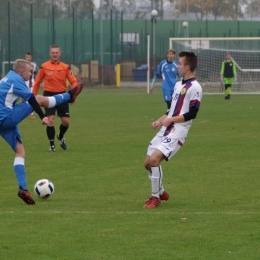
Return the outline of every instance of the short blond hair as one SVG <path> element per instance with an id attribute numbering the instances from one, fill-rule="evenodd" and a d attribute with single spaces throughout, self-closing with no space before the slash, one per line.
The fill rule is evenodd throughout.
<path id="1" fill-rule="evenodd" d="M 169 52 L 172 52 L 175 56 L 176 52 L 174 49 L 170 49 L 167 51 L 167 55 Z"/>
<path id="2" fill-rule="evenodd" d="M 49 51 L 51 51 L 52 48 L 59 48 L 60 52 L 61 50 L 61 49 L 59 45 L 55 44 L 54 44 L 49 47 Z"/>
<path id="3" fill-rule="evenodd" d="M 18 59 L 16 60 L 15 61 L 13 66 L 13 70 L 16 72 L 20 72 L 18 71 L 25 70 L 27 66 L 27 65 L 31 67 L 32 66 L 31 62 L 28 61 L 24 59 Z"/>

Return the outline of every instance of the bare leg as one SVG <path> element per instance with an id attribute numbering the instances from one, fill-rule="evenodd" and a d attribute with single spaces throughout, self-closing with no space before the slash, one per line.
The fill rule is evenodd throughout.
<path id="1" fill-rule="evenodd" d="M 40 106 L 44 107 L 48 107 L 49 105 L 49 99 L 46 97 L 40 95 L 36 95 L 35 97 Z"/>
<path id="2" fill-rule="evenodd" d="M 160 165 L 160 163 L 164 160 L 164 156 L 160 150 L 156 150 L 151 154 L 153 155 L 149 156 L 147 155 L 145 160 L 144 165 L 147 170 L 149 170 L 152 168 L 150 167 L 155 167 Z"/>
<path id="3" fill-rule="evenodd" d="M 25 158 L 25 152 L 23 144 L 18 141 L 17 142 L 15 154 L 15 157 L 18 157 Z"/>

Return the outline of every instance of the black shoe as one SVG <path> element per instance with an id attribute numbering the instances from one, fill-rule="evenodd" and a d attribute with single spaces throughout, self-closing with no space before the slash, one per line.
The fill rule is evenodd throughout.
<path id="1" fill-rule="evenodd" d="M 49 152 L 55 152 L 56 150 L 54 145 L 49 147 Z"/>
<path id="2" fill-rule="evenodd" d="M 225 96 L 225 100 L 229 100 L 230 99 L 230 95 L 226 95 L 228 96 Z"/>
<path id="3" fill-rule="evenodd" d="M 26 191 L 20 188 L 18 192 L 18 196 L 27 204 L 34 205 L 35 203 L 35 202 L 28 191 Z"/>
<path id="4" fill-rule="evenodd" d="M 74 103 L 76 99 L 77 96 L 79 95 L 83 88 L 83 86 L 82 82 L 78 82 L 76 86 L 67 92 L 70 94 L 71 98 L 71 100 L 67 103 Z"/>
<path id="5" fill-rule="evenodd" d="M 60 139 L 59 136 L 59 134 L 57 134 L 57 138 L 60 142 L 60 145 L 63 150 L 66 150 L 67 148 L 67 146 L 65 142 L 65 138 Z"/>

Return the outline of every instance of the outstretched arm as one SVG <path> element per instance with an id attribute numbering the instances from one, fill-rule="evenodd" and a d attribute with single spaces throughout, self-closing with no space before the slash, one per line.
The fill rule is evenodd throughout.
<path id="1" fill-rule="evenodd" d="M 221 80 L 223 80 L 224 71 L 225 65 L 224 60 L 221 65 L 221 71 L 220 72 Z"/>
<path id="2" fill-rule="evenodd" d="M 155 74 L 151 84 L 150 91 L 151 92 L 153 92 L 155 83 L 157 78 L 157 74 Z"/>
<path id="3" fill-rule="evenodd" d="M 233 73 L 235 79 L 237 75 L 236 70 L 236 64 L 233 60 Z"/>

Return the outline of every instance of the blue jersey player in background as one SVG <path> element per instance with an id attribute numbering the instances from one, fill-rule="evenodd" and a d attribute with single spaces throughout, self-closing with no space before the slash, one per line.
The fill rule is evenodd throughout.
<path id="1" fill-rule="evenodd" d="M 171 104 L 171 100 L 175 84 L 176 84 L 176 77 L 180 78 L 177 68 L 178 64 L 176 60 L 174 60 L 175 56 L 176 53 L 174 49 L 169 49 L 167 52 L 167 59 L 161 61 L 155 74 L 151 85 L 150 91 L 153 92 L 154 88 L 154 85 L 158 76 L 162 75 L 162 80 L 163 78 L 162 85 L 162 90 L 164 98 L 164 102 L 165 101 L 167 105 L 167 109 L 169 109 Z"/>

